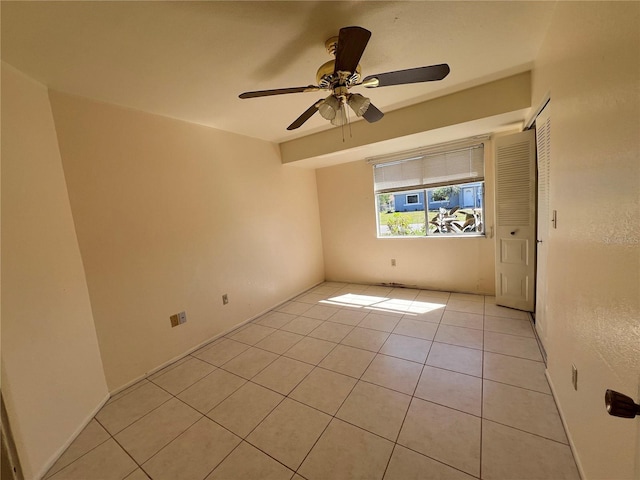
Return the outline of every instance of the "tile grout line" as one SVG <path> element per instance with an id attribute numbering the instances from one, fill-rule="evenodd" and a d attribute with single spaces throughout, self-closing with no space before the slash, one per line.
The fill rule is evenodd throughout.
<path id="1" fill-rule="evenodd" d="M 106 431 L 109 436 L 106 440 L 97 445 L 90 450 L 71 462 L 60 470 L 61 471 L 72 465 L 79 459 L 83 457 L 88 453 L 92 451 L 109 440 L 109 438 L 113 439 L 120 448 L 125 451 L 125 452 L 144 473 L 147 474 L 145 470 L 142 467 L 129 453 L 115 438 L 115 435 L 120 434 L 120 433 L 158 409 L 174 398 L 200 414 L 200 416 L 195 422 L 191 423 L 188 427 L 159 449 L 148 459 L 144 462 L 147 462 L 153 458 L 168 445 L 175 441 L 183 435 L 196 423 L 205 418 L 208 420 L 213 422 L 240 439 L 240 441 L 209 473 L 209 475 L 225 461 L 243 442 L 245 442 L 250 445 L 262 452 L 270 458 L 272 458 L 280 464 L 291 470 L 290 468 L 267 453 L 263 451 L 257 447 L 246 440 L 251 433 L 263 423 L 265 419 L 271 415 L 274 410 L 284 402 L 285 398 L 287 398 L 300 404 L 313 409 L 326 415 L 329 415 L 331 418 L 325 427 L 303 459 L 302 461 L 295 471 L 296 472 L 304 463 L 313 450 L 320 439 L 324 434 L 335 418 L 363 431 L 371 434 L 388 441 L 386 437 L 380 435 L 354 424 L 353 424 L 336 416 L 349 397 L 353 392 L 355 388 L 359 382 L 363 382 L 369 384 L 378 386 L 385 389 L 407 395 L 405 392 L 401 392 L 392 388 L 382 385 L 378 385 L 372 381 L 363 380 L 364 375 L 374 362 L 378 355 L 383 355 L 387 357 L 394 358 L 415 363 L 419 363 L 422 365 L 416 384 L 413 389 L 413 392 L 410 397 L 410 401 L 399 429 L 394 442 L 393 440 L 393 447 L 382 476 L 386 475 L 387 470 L 389 466 L 394 453 L 398 444 L 398 440 L 403 428 L 410 409 L 414 399 L 425 401 L 439 405 L 439 404 L 435 402 L 431 402 L 428 400 L 424 400 L 416 396 L 416 392 L 421 379 L 427 365 L 428 359 L 434 344 L 436 336 L 439 330 L 441 325 L 443 325 L 443 319 L 444 315 L 447 311 L 445 307 L 438 323 L 422 320 L 414 319 L 422 322 L 436 324 L 436 331 L 431 339 L 427 354 L 425 358 L 424 362 L 415 362 L 411 360 L 401 357 L 397 357 L 394 355 L 386 353 L 381 353 L 381 350 L 389 339 L 391 335 L 395 335 L 402 336 L 415 339 L 426 340 L 426 339 L 417 336 L 394 333 L 395 329 L 402 319 L 410 319 L 414 317 L 408 315 L 406 312 L 398 317 L 398 321 L 394 324 L 394 328 L 390 331 L 380 330 L 372 328 L 361 326 L 360 325 L 367 317 L 371 315 L 375 315 L 384 314 L 383 312 L 371 311 L 367 311 L 365 315 L 356 325 L 342 324 L 343 325 L 347 325 L 351 327 L 351 332 L 356 328 L 361 328 L 377 332 L 385 333 L 386 337 L 383 342 L 381 346 L 376 350 L 362 349 L 364 348 L 353 346 L 354 345 L 343 344 L 342 342 L 350 333 L 347 334 L 338 342 L 310 336 L 312 332 L 326 323 L 327 322 L 338 323 L 340 322 L 332 322 L 331 318 L 339 312 L 342 311 L 359 311 L 353 309 L 348 306 L 322 305 L 319 306 L 335 309 L 336 311 L 332 313 L 329 317 L 325 318 L 320 318 L 308 317 L 303 314 L 307 312 L 306 311 L 301 314 L 296 315 L 285 312 L 280 312 L 289 315 L 294 315 L 294 319 L 281 326 L 283 327 L 287 325 L 296 319 L 301 317 L 320 321 L 321 323 L 305 334 L 293 344 L 287 347 L 287 351 L 286 349 L 285 352 L 281 353 L 274 352 L 258 346 L 256 345 L 259 343 L 275 334 L 278 331 L 287 332 L 287 330 L 284 330 L 280 327 L 277 328 L 259 324 L 254 321 L 248 322 L 246 328 L 253 324 L 262 326 L 262 327 L 271 329 L 273 330 L 253 344 L 248 344 L 244 342 L 237 340 L 231 338 L 227 336 L 223 337 L 220 337 L 220 339 L 232 340 L 247 346 L 249 347 L 245 350 L 235 355 L 227 360 L 220 366 L 213 364 L 206 360 L 201 359 L 195 356 L 193 352 L 187 355 L 187 359 L 190 357 L 206 363 L 215 367 L 213 371 L 189 384 L 189 385 L 181 390 L 181 391 L 174 394 L 170 392 L 160 385 L 157 384 L 152 380 L 148 378 L 142 379 L 141 382 L 146 381 L 166 392 L 170 395 L 170 398 L 163 402 L 159 405 L 132 422 L 114 434 L 111 434 L 94 415 L 94 418 L 99 425 Z M 271 361 L 250 378 L 249 379 L 239 376 L 241 378 L 244 380 L 243 386 L 250 382 L 255 385 L 258 385 L 263 388 L 266 388 L 279 394 L 282 395 L 282 393 L 260 384 L 256 383 L 253 379 L 279 359 L 281 358 L 285 358 L 289 359 L 309 365 L 313 365 L 313 368 L 306 374 L 289 390 L 288 394 L 282 396 L 283 397 L 267 414 L 245 437 L 241 437 L 217 422 L 213 419 L 207 416 L 207 415 L 219 405 L 225 401 L 231 396 L 237 392 L 242 386 L 232 392 L 219 402 L 207 413 L 203 413 L 199 411 L 176 396 L 179 394 L 190 388 L 208 376 L 215 372 L 215 368 L 216 369 L 220 369 L 236 376 L 238 375 L 223 368 L 222 367 L 247 351 L 252 347 L 276 355 L 275 359 Z M 320 364 L 325 359 L 340 345 L 349 347 L 353 348 L 367 352 L 373 353 L 373 356 L 367 365 L 359 376 L 360 377 L 354 377 L 350 375 L 346 375 L 347 377 L 355 379 L 355 382 L 353 386 L 342 401 L 340 405 L 334 414 L 330 415 L 325 412 L 314 407 L 306 404 L 295 399 L 290 397 L 291 393 L 297 389 L 299 385 L 307 379 L 311 373 L 318 369 L 324 370 L 341 375 L 345 375 L 346 374 L 329 369 L 325 367 L 321 367 Z M 482 383 L 481 390 L 481 413 L 480 418 L 481 422 L 480 433 L 480 451 L 481 455 L 480 462 L 480 477 L 482 474 L 482 425 L 484 420 L 504 426 L 508 428 L 512 428 L 516 430 L 548 440 L 558 443 L 562 445 L 566 445 L 565 443 L 539 435 L 535 433 L 529 432 L 525 430 L 495 421 L 484 418 L 484 381 L 490 381 L 501 384 L 513 387 L 532 392 L 537 393 L 548 395 L 547 393 L 534 390 L 528 388 L 510 384 L 511 383 L 502 382 L 485 378 L 484 360 L 485 358 L 486 352 L 507 357 L 538 362 L 529 358 L 523 357 L 519 357 L 514 355 L 510 355 L 499 352 L 490 352 L 489 350 L 485 350 L 484 341 L 486 337 L 487 333 L 493 333 L 512 336 L 522 338 L 531 338 L 526 336 L 522 335 L 500 332 L 490 331 L 486 330 L 484 323 L 486 322 L 486 313 L 483 313 L 483 345 L 482 349 L 477 349 L 463 345 L 451 344 L 444 342 L 438 342 L 446 345 L 450 345 L 457 346 L 463 348 L 467 348 L 475 350 L 482 350 L 482 362 L 481 379 Z M 329 342 L 334 344 L 332 348 L 322 357 L 322 359 L 315 364 L 307 362 L 290 357 L 285 356 L 285 354 L 300 342 L 304 340 L 305 336 L 307 338 L 311 338 Z M 325 300 L 331 297 L 331 295 L 336 295 L 343 291 L 346 286 L 345 286 L 332 293 L 322 292 L 319 293 L 318 296 L 323 296 Z M 184 362 L 178 361 L 160 375 L 155 375 L 154 380 L 162 377 Z M 300 303 L 308 303 L 306 302 L 300 302 L 297 299 L 301 297 L 310 293 L 314 293 L 313 290 L 320 287 L 316 286 L 300 295 L 300 296 L 290 300 L 288 303 L 295 301 L 297 301 Z M 212 341 L 209 345 L 205 345 L 205 351 L 201 347 L 198 351 L 202 353 L 214 347 L 219 341 Z M 119 399 L 125 398 L 137 389 L 133 389 L 133 390 L 122 396 L 112 401 L 116 403 Z M 260 318 L 264 318 L 265 316 L 275 312 L 278 312 L 277 308 L 274 308 L 260 317 Z M 418 301 L 418 295 L 417 295 L 411 299 L 402 299 L 410 302 L 414 302 Z M 420 455 L 430 458 L 432 458 L 422 453 L 414 450 L 408 447 L 403 447 L 415 452 Z M 449 465 L 434 458 L 433 460 L 448 466 L 457 470 L 462 471 L 455 467 Z M 450 371 L 476 378 L 478 377 L 461 372 L 457 372 L 454 370 L 450 370 Z M 459 411 L 463 413 L 468 413 L 445 405 L 442 406 L 450 409 Z M 455 325 L 450 326 L 461 328 L 467 328 L 470 330 L 477 330 L 472 328 Z M 233 332 L 228 333 L 236 334 L 245 329 L 243 328 L 241 329 L 237 329 Z M 307 311 L 318 304 L 309 304 L 312 305 Z M 394 317 L 397 315 L 397 312 L 392 312 Z M 135 469 L 125 475 L 130 475 Z M 501 318 L 509 319 L 509 317 L 496 317 Z M 374 292 L 370 294 L 379 294 L 378 292 Z M 299 335 L 301 333 L 294 332 L 289 333 L 295 333 Z M 448 310 L 453 312 L 457 310 Z M 435 368 L 441 369 L 441 367 L 436 367 Z M 361 293 L 366 294 L 365 291 Z M 486 301 L 484 304 L 486 308 Z M 460 313 L 466 313 L 464 312 L 457 312 Z M 366 310 L 360 310 L 364 312 Z M 449 298 L 447 302 L 451 299 Z M 448 369 L 443 369 L 449 371 Z M 388 292 L 386 295 L 391 292 Z M 485 310 L 483 307 L 483 311 Z M 461 301 L 463 300 L 459 299 Z"/>

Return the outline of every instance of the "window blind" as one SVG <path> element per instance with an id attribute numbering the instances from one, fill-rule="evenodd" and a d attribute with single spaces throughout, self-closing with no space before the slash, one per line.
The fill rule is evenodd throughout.
<path id="1" fill-rule="evenodd" d="M 471 146 L 444 152 L 417 154 L 414 150 L 408 158 L 395 157 L 393 161 L 374 164 L 374 181 L 375 193 L 386 193 L 403 190 L 433 187 L 445 185 L 484 180 L 484 144 Z"/>

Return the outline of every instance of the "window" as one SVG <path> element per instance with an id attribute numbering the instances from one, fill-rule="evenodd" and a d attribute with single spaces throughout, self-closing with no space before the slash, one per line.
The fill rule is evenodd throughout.
<path id="1" fill-rule="evenodd" d="M 419 202 L 419 195 L 417 194 L 408 194 L 406 198 L 406 203 L 409 204 L 418 204 Z"/>
<path id="2" fill-rule="evenodd" d="M 467 236 L 484 234 L 484 144 L 478 144 L 473 146 L 443 151 L 414 151 L 370 160 L 374 167 L 374 180 L 379 237 Z"/>

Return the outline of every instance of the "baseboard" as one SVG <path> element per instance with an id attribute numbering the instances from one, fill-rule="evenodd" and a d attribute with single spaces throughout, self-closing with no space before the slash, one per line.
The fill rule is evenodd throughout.
<path id="1" fill-rule="evenodd" d="M 103 399 L 98 404 L 83 420 L 77 429 L 72 434 L 69 438 L 50 458 L 44 465 L 42 469 L 35 476 L 36 479 L 42 479 L 51 468 L 67 449 L 97 414 L 110 398 L 111 394 L 107 393 Z"/>
<path id="2" fill-rule="evenodd" d="M 116 389 L 110 392 L 110 398 L 139 382 L 153 375 L 159 371 L 176 362 L 205 346 L 226 335 L 240 328 L 270 311 L 273 310 L 325 282 L 324 280 L 298 292 L 284 300 L 272 306 L 267 308 L 246 320 L 236 325 L 231 328 L 219 333 L 156 367 Z"/>
<path id="3" fill-rule="evenodd" d="M 571 450 L 580 476 L 582 480 L 586 480 L 586 476 L 583 469 L 580 458 L 572 438 L 571 433 L 569 429 L 561 406 L 558 400 L 554 386 L 548 371 L 549 370 L 545 369 L 545 375 L 549 384 L 551 391 L 553 397 L 561 419 L 569 444 Z"/>

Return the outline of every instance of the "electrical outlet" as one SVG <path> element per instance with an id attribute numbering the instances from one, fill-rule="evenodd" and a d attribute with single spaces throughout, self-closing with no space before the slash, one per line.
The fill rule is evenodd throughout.
<path id="1" fill-rule="evenodd" d="M 392 259 L 391 260 L 391 266 L 395 267 L 396 265 L 396 259 L 394 258 Z"/>
<path id="2" fill-rule="evenodd" d="M 577 392 L 578 386 L 577 388 L 578 382 L 578 371 L 576 366 L 572 364 L 572 383 L 574 390 L 576 390 Z"/>
<path id="3" fill-rule="evenodd" d="M 227 305 L 229 302 L 228 295 L 223 293 L 222 298 L 223 305 Z"/>
<path id="4" fill-rule="evenodd" d="M 171 327 L 175 327 L 181 324 L 185 324 L 187 320 L 186 316 L 186 312 L 183 311 L 176 314 L 170 316 Z"/>

